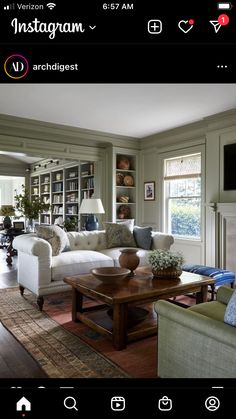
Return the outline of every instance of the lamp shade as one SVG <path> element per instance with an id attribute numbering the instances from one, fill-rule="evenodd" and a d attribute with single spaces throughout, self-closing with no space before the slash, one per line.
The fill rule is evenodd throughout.
<path id="1" fill-rule="evenodd" d="M 101 214 L 105 213 L 101 200 L 102 199 L 93 198 L 89 198 L 91 199 L 83 199 L 80 207 L 79 212 L 82 214 Z"/>
<path id="2" fill-rule="evenodd" d="M 8 204 L 10 205 L 2 205 L 0 208 L 0 216 L 15 216 L 15 210 L 13 206 L 14 205 Z"/>

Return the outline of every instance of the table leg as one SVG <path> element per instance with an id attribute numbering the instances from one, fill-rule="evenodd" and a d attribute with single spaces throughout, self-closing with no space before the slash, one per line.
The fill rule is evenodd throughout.
<path id="1" fill-rule="evenodd" d="M 126 348 L 127 340 L 127 304 L 114 304 L 113 307 L 113 331 L 112 335 L 113 345 L 116 350 L 121 350 Z"/>
<path id="2" fill-rule="evenodd" d="M 13 240 L 12 238 L 8 239 L 10 240 L 9 244 L 7 248 L 7 256 L 6 261 L 8 266 L 9 264 L 11 267 L 12 263 L 12 256 L 14 256 L 14 250 L 12 244 Z"/>
<path id="3" fill-rule="evenodd" d="M 83 296 L 76 288 L 72 287 L 72 321 L 77 322 L 79 321 L 77 317 L 77 312 L 78 312 L 82 313 L 83 309 L 82 311 L 83 300 Z"/>
<path id="4" fill-rule="evenodd" d="M 203 285 L 201 288 L 200 292 L 197 292 L 196 297 L 196 304 L 202 303 L 203 302 L 207 302 L 208 292 L 208 285 Z"/>

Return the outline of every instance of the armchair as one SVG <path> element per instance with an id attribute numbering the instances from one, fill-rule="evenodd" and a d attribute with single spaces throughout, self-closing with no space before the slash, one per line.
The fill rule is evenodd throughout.
<path id="1" fill-rule="evenodd" d="M 227 304 L 234 290 L 225 286 L 220 286 L 217 292 L 216 301 L 212 301 L 195 305 L 190 308 L 186 309 L 167 301 L 161 300 L 155 303 L 155 309 L 158 315 L 158 375 L 162 378 L 236 378 L 236 328 L 223 322 Z"/>

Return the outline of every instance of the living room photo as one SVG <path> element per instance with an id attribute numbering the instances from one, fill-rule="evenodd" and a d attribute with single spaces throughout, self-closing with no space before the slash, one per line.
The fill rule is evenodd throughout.
<path id="1" fill-rule="evenodd" d="M 235 285 L 236 257 L 236 84 L 210 84 L 6 84 L 0 86 L 0 378 L 234 378 L 236 374 L 236 298 Z"/>

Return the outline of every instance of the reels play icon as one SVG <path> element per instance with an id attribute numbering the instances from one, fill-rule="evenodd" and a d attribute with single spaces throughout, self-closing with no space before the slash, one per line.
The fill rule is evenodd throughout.
<path id="1" fill-rule="evenodd" d="M 121 411 L 125 409 L 125 398 L 121 396 L 116 396 L 111 398 L 111 409 L 114 411 Z"/>
<path id="2" fill-rule="evenodd" d="M 15 79 L 20 79 L 26 76 L 28 72 L 29 68 L 29 64 L 27 60 L 24 56 L 17 54 L 13 54 L 6 59 L 4 63 L 4 70 L 8 77 Z"/>

